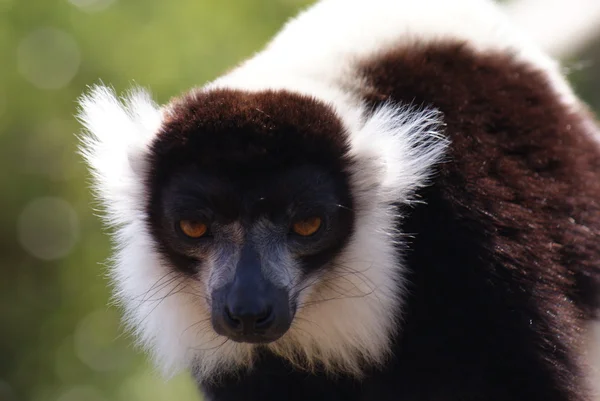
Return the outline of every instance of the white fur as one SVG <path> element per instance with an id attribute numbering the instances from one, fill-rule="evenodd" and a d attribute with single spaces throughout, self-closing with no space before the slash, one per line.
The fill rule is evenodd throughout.
<path id="1" fill-rule="evenodd" d="M 315 97 L 333 107 L 346 127 L 358 168 L 352 172 L 352 188 L 356 198 L 357 230 L 330 273 L 318 278 L 301 296 L 302 305 L 290 331 L 271 346 L 273 350 L 306 367 L 320 361 L 332 370 L 359 373 L 362 362 L 381 363 L 385 358 L 396 321 L 387 314 L 395 307 L 400 306 L 404 295 L 401 255 L 396 254 L 393 241 L 396 237 L 392 201 L 410 202 L 413 191 L 425 183 L 435 164 L 441 160 L 446 143 L 440 136 L 440 116 L 433 110 L 419 110 L 387 104 L 368 118 L 358 95 L 365 82 L 356 73 L 356 63 L 393 46 L 426 44 L 439 39 L 464 39 L 478 50 L 514 51 L 517 57 L 546 71 L 557 92 L 566 103 L 575 103 L 572 93 L 554 63 L 509 26 L 488 0 L 324 0 L 292 20 L 264 50 L 228 74 L 198 90 L 205 91 L 220 87 L 250 90 L 285 89 Z M 115 237 L 118 247 L 112 274 L 129 325 L 136 332 L 141 344 L 152 352 L 157 364 L 166 374 L 192 365 L 200 377 L 209 378 L 234 366 L 252 363 L 252 346 L 234 343 L 216 335 L 211 329 L 203 287 L 175 272 L 153 251 L 152 240 L 144 225 L 144 155 L 161 122 L 161 112 L 143 92 L 136 92 L 121 104 L 107 88 L 96 87 L 82 101 L 82 118 L 87 130 L 83 152 L 94 173 L 97 191 L 107 210 L 107 221 L 118 228 Z"/>
<path id="2" fill-rule="evenodd" d="M 356 93 L 364 84 L 355 71 L 356 62 L 367 59 L 393 47 L 429 44 L 441 40 L 464 40 L 477 51 L 497 51 L 513 53 L 518 60 L 532 64 L 545 71 L 550 81 L 565 103 L 577 104 L 576 97 L 560 72 L 559 65 L 509 22 L 491 0 L 324 0 L 316 4 L 288 23 L 266 48 L 228 74 L 205 86 L 204 90 L 222 87 L 261 90 L 266 88 L 287 89 L 313 96 L 333 104 L 339 113 L 352 125 L 357 115 L 351 111 L 357 107 Z"/>
<path id="3" fill-rule="evenodd" d="M 146 92 L 139 90 L 132 91 L 124 100 L 125 105 L 120 102 L 109 88 L 98 86 L 91 88 L 91 92 L 80 99 L 81 111 L 78 117 L 82 122 L 88 135 L 83 138 L 83 154 L 94 175 L 95 189 L 107 208 L 107 221 L 111 224 L 122 224 L 134 222 L 139 218 L 140 206 L 144 196 L 143 187 L 138 174 L 131 166 L 146 153 L 147 145 L 159 128 L 162 120 L 160 113 Z"/>

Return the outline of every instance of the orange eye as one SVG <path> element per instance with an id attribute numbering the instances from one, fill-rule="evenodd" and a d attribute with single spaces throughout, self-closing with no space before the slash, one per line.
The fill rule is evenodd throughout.
<path id="1" fill-rule="evenodd" d="M 321 218 L 314 216 L 301 220 L 297 221 L 293 224 L 292 229 L 296 234 L 303 236 L 309 236 L 317 232 L 321 225 Z"/>
<path id="2" fill-rule="evenodd" d="M 179 223 L 180 228 L 185 235 L 191 238 L 199 238 L 203 236 L 207 233 L 208 229 L 207 225 L 201 222 L 188 220 L 181 220 Z"/>

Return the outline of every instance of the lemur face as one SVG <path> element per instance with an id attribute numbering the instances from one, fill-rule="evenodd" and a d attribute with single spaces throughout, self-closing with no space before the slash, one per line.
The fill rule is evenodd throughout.
<path id="1" fill-rule="evenodd" d="M 247 94 L 219 92 L 199 95 L 176 106 L 152 149 L 152 164 L 160 174 L 149 177 L 149 227 L 169 267 L 188 276 L 201 296 L 215 332 L 236 342 L 259 343 L 276 341 L 288 331 L 298 308 L 302 307 L 315 283 L 319 282 L 351 235 L 353 227 L 353 208 L 347 175 L 344 171 L 344 143 L 340 139 L 341 125 L 328 110 L 311 100 L 284 94 Z M 289 139 L 300 135 L 311 139 L 311 148 L 301 144 L 291 145 Z M 319 153 L 334 151 L 333 158 L 323 159 Z M 343 274 L 344 269 L 338 267 L 336 274 Z"/>
<path id="2" fill-rule="evenodd" d="M 347 184 L 339 174 L 314 165 L 297 165 L 284 170 L 254 169 L 250 166 L 232 166 L 227 173 L 204 169 L 193 162 L 167 178 L 169 183 L 152 194 L 150 226 L 170 266 L 195 281 L 206 302 L 215 332 L 234 341 L 255 343 L 273 341 L 285 334 L 311 286 L 322 275 L 351 234 L 353 223 L 352 205 Z"/>

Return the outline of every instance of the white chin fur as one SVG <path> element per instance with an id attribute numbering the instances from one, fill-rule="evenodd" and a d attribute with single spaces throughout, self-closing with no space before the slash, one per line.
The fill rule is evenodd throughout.
<path id="1" fill-rule="evenodd" d="M 303 296 L 304 307 L 300 308 L 290 331 L 282 339 L 270 345 L 272 350 L 308 368 L 318 362 L 330 370 L 359 374 L 364 362 L 379 363 L 386 358 L 390 339 L 401 316 L 403 289 L 403 266 L 394 244 L 400 237 L 395 231 L 395 212 L 391 202 L 409 202 L 415 189 L 423 185 L 442 156 L 447 142 L 440 136 L 441 116 L 430 110 L 417 110 L 389 104 L 367 117 L 357 95 L 363 82 L 353 71 L 355 61 L 364 60 L 392 46 L 432 43 L 439 39 L 460 39 L 472 44 L 475 49 L 509 51 L 544 70 L 566 101 L 571 101 L 572 95 L 553 62 L 506 25 L 504 19 L 487 0 L 326 0 L 313 7 L 288 24 L 266 49 L 227 75 L 206 86 L 202 91 L 218 87 L 249 90 L 282 89 L 313 96 L 333 107 L 349 132 L 352 156 L 358 161 L 351 183 L 356 200 L 357 230 L 329 273 L 316 282 Z M 167 374 L 192 366 L 200 378 L 209 379 L 238 365 L 251 365 L 253 346 L 227 341 L 213 332 L 200 286 L 196 282 L 175 272 L 154 251 L 153 242 L 144 224 L 144 157 L 161 124 L 163 113 L 143 91 L 136 91 L 120 102 L 108 88 L 96 87 L 81 100 L 82 111 L 80 117 L 86 128 L 82 151 L 94 175 L 95 188 L 106 209 L 106 221 L 117 229 L 114 236 L 117 250 L 111 271 L 117 298 L 124 307 L 128 324 L 144 347 L 150 351 L 159 367 Z M 389 313 L 397 310 L 396 321 Z"/>

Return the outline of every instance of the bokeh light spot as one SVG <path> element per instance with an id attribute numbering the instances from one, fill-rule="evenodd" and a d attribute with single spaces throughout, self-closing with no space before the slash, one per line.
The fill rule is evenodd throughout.
<path id="1" fill-rule="evenodd" d="M 57 401 L 104 401 L 106 400 L 99 392 L 96 388 L 89 386 L 78 386 L 70 389 L 61 395 L 59 397 Z"/>
<path id="2" fill-rule="evenodd" d="M 30 134 L 26 141 L 26 152 L 27 162 L 23 164 L 23 169 L 30 173 L 42 175 L 52 180 L 57 181 L 74 178 L 79 171 L 75 168 L 80 160 L 75 148 L 75 140 L 65 145 L 65 137 L 69 137 L 75 130 L 70 121 L 66 119 L 53 118 L 38 125 Z"/>
<path id="3" fill-rule="evenodd" d="M 0 380 L 0 400 L 5 401 L 16 401 L 17 399 L 11 387 L 6 381 Z"/>
<path id="4" fill-rule="evenodd" d="M 43 197 L 30 202 L 24 209 L 19 217 L 18 224 L 18 237 L 21 244 L 28 253 L 42 260 L 53 260 L 61 258 L 67 255 L 75 244 L 79 236 L 79 223 L 77 214 L 71 205 L 63 199 L 50 197 Z"/>
<path id="5" fill-rule="evenodd" d="M 5 11 L 9 10 L 12 6 L 14 2 L 14 0 L 0 0 L 0 11 Z"/>
<path id="6" fill-rule="evenodd" d="M 69 34 L 54 28 L 47 27 L 37 29 L 20 41 L 17 54 L 18 71 L 31 83 L 41 89 L 58 89 L 67 85 L 77 73 L 80 63 L 80 52 L 76 42 Z"/>
<path id="7" fill-rule="evenodd" d="M 115 370 L 125 367 L 130 361 L 130 355 L 116 339 L 119 333 L 119 318 L 117 313 L 112 310 L 101 309 L 91 313 L 80 322 L 75 333 L 75 351 L 80 360 L 93 370 L 103 372 Z"/>
<path id="8" fill-rule="evenodd" d="M 198 400 L 198 391 L 196 383 L 193 380 L 191 375 L 183 373 L 177 375 L 166 382 L 160 378 L 155 370 L 148 368 L 135 373 L 126 378 L 122 383 L 119 390 L 119 399 L 128 400 Z"/>
<path id="9" fill-rule="evenodd" d="M 96 12 L 101 11 L 113 4 L 115 0 L 69 0 L 70 3 L 75 6 L 86 12 Z"/>

